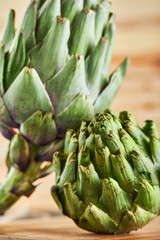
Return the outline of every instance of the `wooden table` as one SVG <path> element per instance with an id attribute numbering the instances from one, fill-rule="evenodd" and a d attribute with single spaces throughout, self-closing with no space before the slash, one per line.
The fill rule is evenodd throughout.
<path id="1" fill-rule="evenodd" d="M 156 121 L 160 130 L 160 0 L 112 0 L 113 4 L 112 9 L 117 15 L 117 33 L 112 64 L 112 69 L 120 63 L 126 55 L 131 58 L 131 64 L 123 85 L 112 105 L 113 110 L 117 112 L 124 110 L 128 110 L 133 111 L 141 127 L 145 119 L 152 119 Z M 141 230 L 126 235 L 116 236 L 97 235 L 86 232 L 76 227 L 70 219 L 61 215 L 51 197 L 49 192 L 50 188 L 54 183 L 54 173 L 44 179 L 38 181 L 41 183 L 34 194 L 28 199 L 24 197 L 9 210 L 6 215 L 0 218 L 0 239 L 41 239 L 45 240 L 50 239 L 52 240 L 57 239 L 65 240 L 69 239 L 78 240 L 124 239 L 130 240 L 133 239 L 160 239 L 160 218 L 156 219 Z M 2 30 L 7 13 L 10 8 L 16 9 L 17 13 L 17 26 L 22 16 L 28 0 L 6 0 L 0 2 L 0 33 Z M 5 156 L 7 151 L 8 141 L 0 136 L 0 180 L 2 181 L 6 173 L 4 162 Z"/>
<path id="2" fill-rule="evenodd" d="M 72 240 L 70 239 L 77 240 L 142 240 L 146 239 L 153 240 L 160 240 L 160 225 L 159 227 L 160 221 L 160 217 L 158 218 L 142 229 L 137 231 L 138 232 L 133 232 L 129 234 L 125 234 L 117 236 L 96 234 L 87 232 L 76 227 L 73 222 L 69 219 L 62 216 L 54 215 L 50 217 L 43 217 L 39 219 L 30 219 L 24 220 L 26 219 L 16 221 L 9 224 L 5 224 L 0 226 L 0 231 L 2 235 L 6 235 L 9 237 L 0 236 L 0 239 L 15 240 L 21 239 L 25 239 L 54 240 Z"/>

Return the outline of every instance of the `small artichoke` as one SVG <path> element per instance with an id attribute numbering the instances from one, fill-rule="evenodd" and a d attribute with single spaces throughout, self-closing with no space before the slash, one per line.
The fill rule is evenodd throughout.
<path id="1" fill-rule="evenodd" d="M 142 129 L 138 126 L 133 116 L 130 112 L 122 112 L 119 117 L 109 110 L 105 110 L 103 114 L 97 114 L 92 121 L 83 121 L 78 132 L 69 129 L 66 134 L 64 148 L 63 152 L 56 152 L 53 158 L 54 168 L 56 172 L 56 184 L 51 191 L 54 199 L 62 213 L 73 219 L 78 226 L 86 230 L 98 233 L 118 234 L 132 231 L 142 227 L 155 217 L 160 214 L 160 142 L 156 126 L 153 121 L 146 121 L 145 125 Z"/>

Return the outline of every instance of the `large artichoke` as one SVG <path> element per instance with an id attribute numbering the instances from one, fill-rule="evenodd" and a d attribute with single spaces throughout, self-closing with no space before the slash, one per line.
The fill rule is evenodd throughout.
<path id="1" fill-rule="evenodd" d="M 56 174 L 56 184 L 51 190 L 53 198 L 62 212 L 66 215 L 73 219 L 78 226 L 84 229 L 98 233 L 113 233 L 117 234 L 136 230 L 146 224 L 160 214 L 160 141 L 156 126 L 153 121 L 146 121 L 144 128 L 139 127 L 131 113 L 127 112 L 122 112 L 119 117 L 109 110 L 105 110 L 103 114 L 97 114 L 92 121 L 83 121 L 79 131 L 68 130 L 66 134 L 64 148 L 63 152 L 56 152 L 53 159 L 54 167 Z"/>
<path id="2" fill-rule="evenodd" d="M 95 113 L 101 111 L 110 105 L 115 95 L 121 84 L 127 68 L 128 62 L 128 58 L 123 62 L 116 71 L 110 75 L 109 71 L 115 34 L 115 29 L 114 16 L 110 11 L 110 3 L 106 1 L 96 0 L 89 1 L 57 0 L 41 0 L 37 1 L 32 1 L 25 14 L 19 29 L 15 32 L 14 19 L 14 12 L 12 9 L 8 17 L 0 46 L 0 127 L 1 133 L 11 141 L 7 159 L 7 164 L 9 168 L 9 172 L 5 180 L 0 186 L 0 213 L 2 213 L 11 205 L 23 195 L 29 196 L 35 188 L 32 184 L 34 180 L 47 174 L 52 170 L 52 163 L 43 168 L 42 161 L 50 161 L 54 151 L 62 146 L 63 138 L 67 128 L 72 128 L 76 130 L 80 125 L 82 118 L 91 119 Z"/>

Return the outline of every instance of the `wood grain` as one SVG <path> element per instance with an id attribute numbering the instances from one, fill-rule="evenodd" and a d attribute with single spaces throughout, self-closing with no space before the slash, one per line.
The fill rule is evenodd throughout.
<path id="1" fill-rule="evenodd" d="M 129 56 L 131 60 L 129 69 L 122 87 L 113 103 L 112 107 L 117 113 L 124 110 L 129 110 L 134 112 L 137 120 L 141 126 L 146 119 L 152 119 L 156 121 L 160 130 L 160 39 L 160 0 L 112 0 L 112 11 L 116 13 L 117 32 L 111 69 L 113 69 L 123 60 L 125 56 Z M 70 219 L 60 215 L 58 210 L 50 195 L 50 188 L 54 183 L 54 173 L 44 179 L 37 182 L 40 185 L 32 196 L 28 199 L 24 197 L 9 210 L 5 216 L 0 217 L 0 239 L 39 239 L 48 240 L 61 239 L 86 240 L 117 239 L 121 240 L 125 239 L 129 240 L 149 239 L 160 240 L 160 218 L 156 219 L 141 230 L 129 234 L 118 236 L 114 236 L 98 235 L 86 232 L 76 227 Z M 12 8 L 16 9 L 16 22 L 18 26 L 27 4 L 28 0 L 0 0 L 0 32 L 1 34 L 8 10 Z M 7 152 L 8 142 L 0 135 L 0 180 L 2 181 L 6 173 L 4 160 Z"/>
<path id="2" fill-rule="evenodd" d="M 10 239 L 29 239 L 62 240 L 62 239 L 69 240 L 73 239 L 74 240 L 107 240 L 111 239 L 120 240 L 140 240 L 144 239 L 155 240 L 159 240 L 160 238 L 159 225 L 160 221 L 160 217 L 151 222 L 149 225 L 135 232 L 129 234 L 117 235 L 119 236 L 113 235 L 105 235 L 90 233 L 76 227 L 72 220 L 66 217 L 59 215 L 59 216 L 56 215 L 51 217 L 45 217 L 38 219 L 33 219 L 17 221 L 11 223 L 6 225 L 6 224 L 0 226 L 0 235 L 1 233 L 0 239 L 5 239 L 2 235 L 7 235 L 13 237 Z"/>

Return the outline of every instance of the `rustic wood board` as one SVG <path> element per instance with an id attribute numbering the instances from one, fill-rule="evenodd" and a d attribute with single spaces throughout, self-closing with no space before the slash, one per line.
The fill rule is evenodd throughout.
<path id="1" fill-rule="evenodd" d="M 68 218 L 66 218 L 60 215 L 58 217 L 57 215 L 54 217 L 50 217 L 38 219 L 32 219 L 17 221 L 11 223 L 6 225 L 6 224 L 0 226 L 0 239 L 7 239 L 2 235 L 7 235 L 10 240 L 20 239 L 24 239 L 55 240 L 63 240 L 61 239 L 69 240 L 73 239 L 74 240 L 107 240 L 111 239 L 120 240 L 140 240 L 144 239 L 155 240 L 160 240 L 160 225 L 159 227 L 160 221 L 160 217 L 154 220 L 144 228 L 132 233 L 128 234 L 118 235 L 119 236 L 113 235 L 103 235 L 91 233 L 87 232 L 76 227 L 74 223 Z"/>
<path id="2" fill-rule="evenodd" d="M 36 239 L 43 240 L 41 239 L 50 240 L 61 240 L 63 239 L 68 240 L 72 239 L 77 240 L 106 240 L 110 239 L 125 240 L 140 240 L 144 239 L 155 240 L 160 240 L 160 233 L 159 229 L 160 217 L 154 220 L 144 228 L 132 233 L 119 235 L 106 235 L 90 233 L 76 227 L 74 223 L 69 218 L 59 215 L 58 217 L 57 215 L 54 217 L 49 217 L 45 218 L 45 217 L 38 219 L 32 219 L 17 221 L 11 223 L 6 225 L 6 224 L 0 226 L 0 239 L 6 239 L 4 235 L 8 236 L 10 240 L 21 239 Z"/>
<path id="3" fill-rule="evenodd" d="M 112 9 L 116 14 L 117 20 L 117 33 L 112 64 L 112 69 L 120 63 L 126 55 L 131 58 L 131 64 L 122 87 L 113 103 L 112 108 L 117 112 L 124 110 L 128 110 L 133 111 L 138 122 L 142 125 L 145 119 L 152 119 L 156 121 L 160 130 L 160 39 L 160 0 L 112 0 L 113 4 Z M 28 199 L 24 197 L 9 210 L 5 216 L 0 217 L 0 239 L 39 239 L 47 240 L 62 239 L 85 240 L 117 239 L 121 240 L 126 239 L 130 240 L 147 239 L 160 240 L 160 218 L 157 218 L 141 230 L 129 234 L 118 236 L 113 236 L 97 235 L 86 232 L 76 227 L 70 219 L 60 215 L 58 210 L 50 195 L 50 188 L 54 183 L 54 173 L 46 178 L 37 182 L 41 183 L 34 194 Z M 28 0 L 0 0 L 0 34 L 7 15 L 7 11 L 11 8 L 16 9 L 16 21 L 18 25 L 25 9 Z M 6 173 L 4 161 L 7 152 L 8 142 L 0 135 L 0 180 L 2 181 Z"/>

